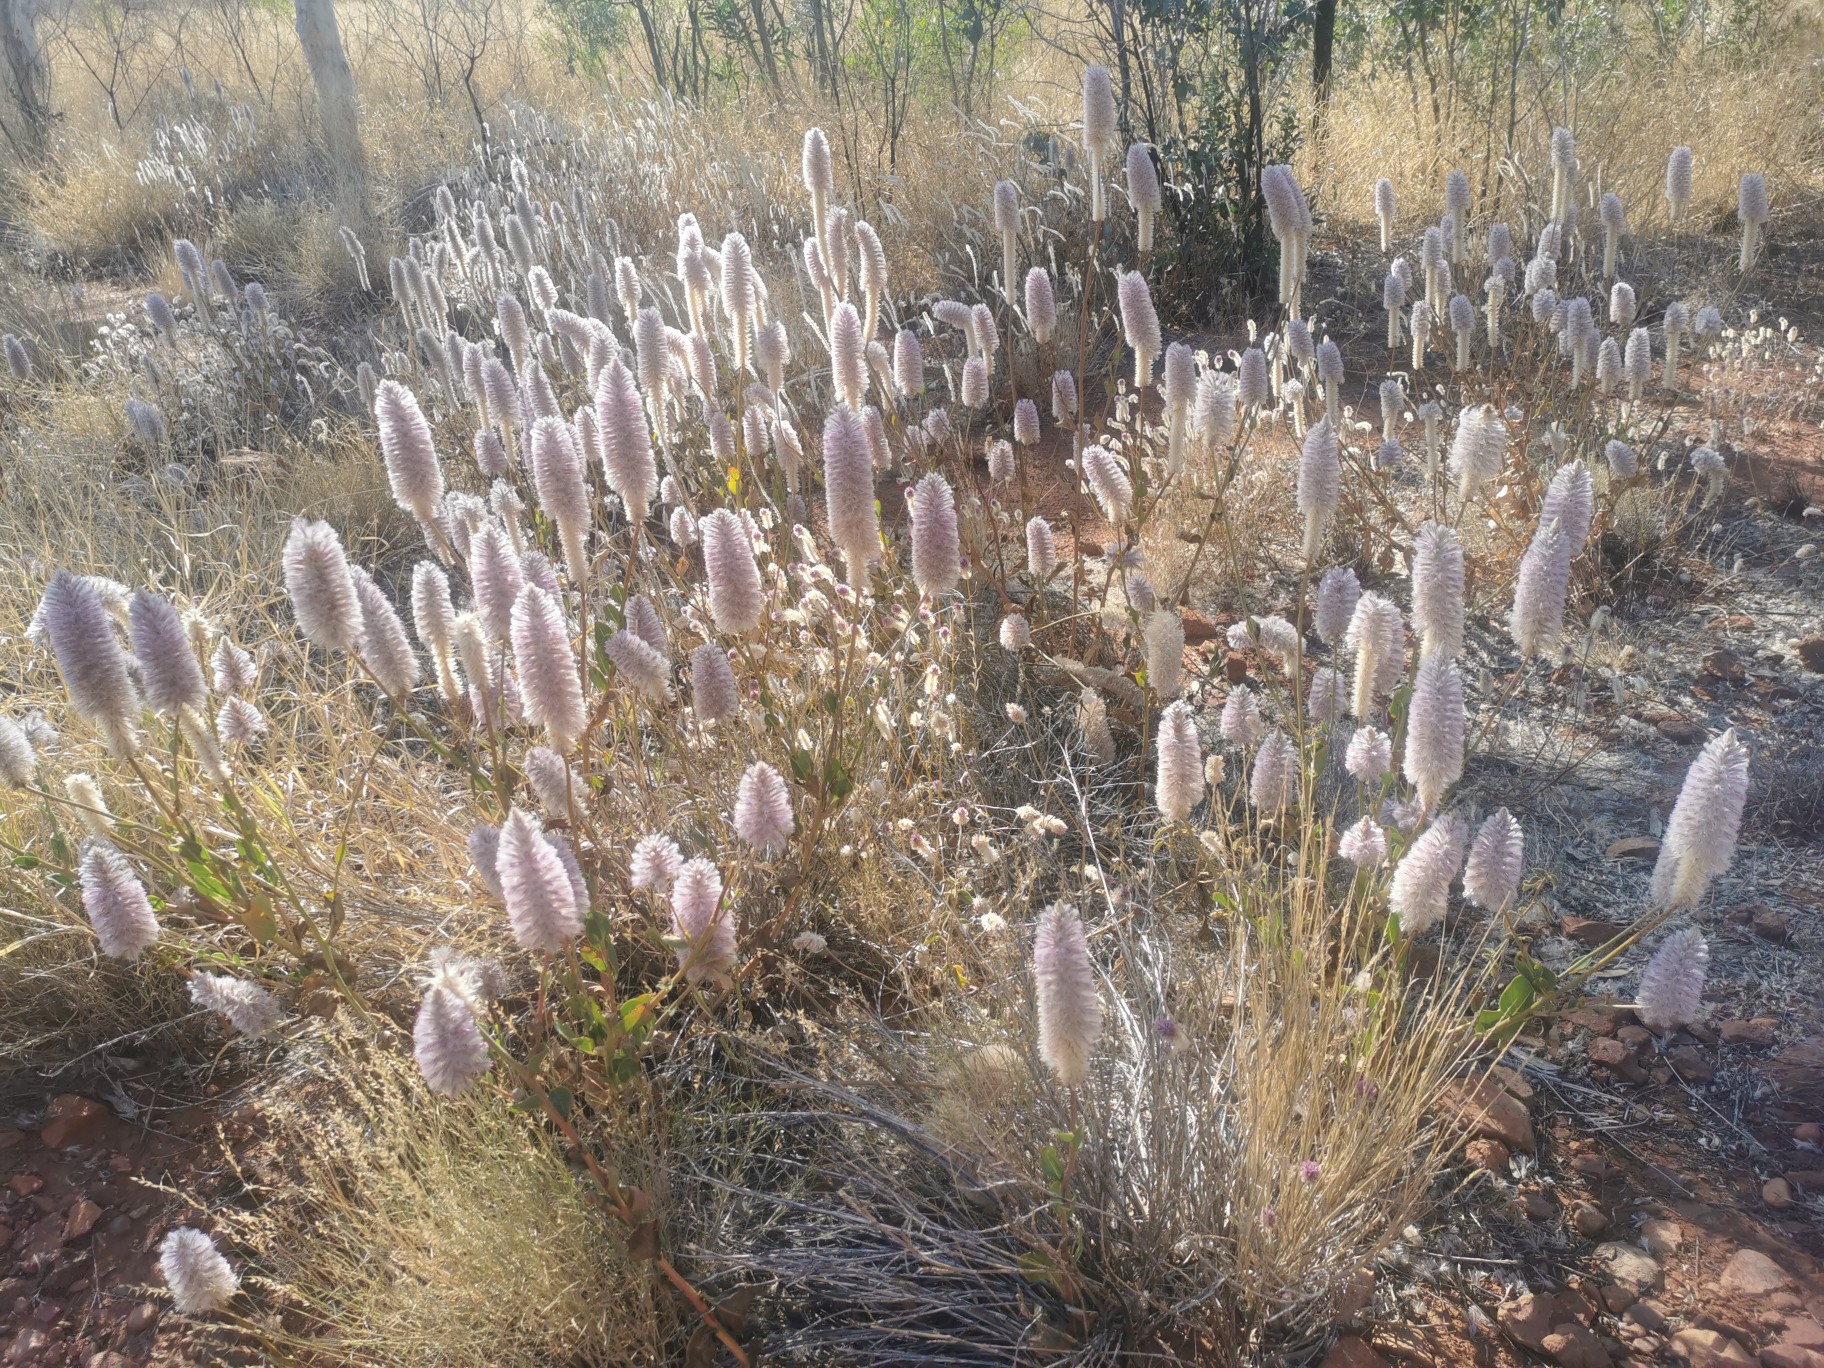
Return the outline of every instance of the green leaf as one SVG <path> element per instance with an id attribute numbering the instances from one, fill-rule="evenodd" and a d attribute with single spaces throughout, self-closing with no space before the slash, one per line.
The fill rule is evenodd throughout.
<path id="1" fill-rule="evenodd" d="M 1055 1146 L 1047 1146 L 1039 1153 L 1041 1167 L 1047 1178 L 1055 1185 L 1063 1182 L 1066 1171 L 1065 1159 Z"/>
<path id="2" fill-rule="evenodd" d="M 789 763 L 795 777 L 800 783 L 808 782 L 815 768 L 815 760 L 810 752 L 795 748 L 789 751 Z"/>
<path id="3" fill-rule="evenodd" d="M 548 1090 L 547 1097 L 553 1109 L 562 1117 L 568 1120 L 573 1103 L 573 1096 L 568 1088 L 556 1087 Z"/>
<path id="4" fill-rule="evenodd" d="M 40 867 L 42 861 L 36 856 L 25 852 L 13 858 L 12 863 L 13 867 L 23 870 L 34 870 Z"/>

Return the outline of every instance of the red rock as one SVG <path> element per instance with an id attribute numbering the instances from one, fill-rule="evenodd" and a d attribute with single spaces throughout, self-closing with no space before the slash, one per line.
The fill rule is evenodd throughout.
<path id="1" fill-rule="evenodd" d="M 1541 1343 L 1541 1350 L 1563 1368 L 1608 1368 L 1613 1360 L 1598 1338 L 1587 1328 L 1574 1320 L 1557 1324 Z"/>
<path id="2" fill-rule="evenodd" d="M 1485 1138 L 1479 1138 L 1470 1141 L 1465 1148 L 1465 1157 L 1472 1166 L 1478 1169 L 1498 1174 L 1506 1173 L 1511 1157 L 1507 1147 L 1498 1141 Z"/>
<path id="3" fill-rule="evenodd" d="M 1742 631 L 1752 631 L 1755 626 L 1754 620 L 1746 615 L 1738 614 L 1729 614 L 1715 619 L 1707 624 L 1708 628 L 1715 630 Z"/>
<path id="4" fill-rule="evenodd" d="M 1669 1255 L 1677 1250 L 1682 1242 L 1682 1229 L 1677 1222 L 1657 1219 L 1650 1219 L 1644 1223 L 1641 1229 L 1642 1240 L 1651 1255 L 1657 1260 L 1663 1261 Z"/>
<path id="5" fill-rule="evenodd" d="M 1247 677 L 1248 669 L 1246 657 L 1240 653 L 1230 652 L 1225 655 L 1224 666 L 1225 677 L 1229 683 L 1242 683 Z"/>
<path id="6" fill-rule="evenodd" d="M 1805 668 L 1811 672 L 1824 674 L 1824 636 L 1813 636 L 1805 637 L 1798 643 L 1797 652 L 1799 659 Z"/>
<path id="7" fill-rule="evenodd" d="M 1509 1094 L 1491 1077 L 1453 1081 L 1446 1085 L 1440 1097 L 1440 1104 L 1460 1119 L 1475 1137 L 1499 1140 L 1511 1150 L 1518 1149 L 1532 1154 L 1536 1149 L 1536 1142 L 1530 1118 L 1523 1103 Z"/>
<path id="8" fill-rule="evenodd" d="M 1766 1205 L 1775 1210 L 1785 1210 L 1793 1205 L 1794 1198 L 1791 1186 L 1784 1177 L 1774 1177 L 1762 1186 L 1762 1199 Z"/>
<path id="9" fill-rule="evenodd" d="M 1534 1090 L 1521 1072 L 1498 1064 L 1490 1069 L 1490 1075 L 1512 1096 L 1523 1101 L 1529 1101 L 1534 1095 Z"/>
<path id="10" fill-rule="evenodd" d="M 1750 923 L 1752 930 L 1756 936 L 1773 943 L 1784 943 L 1790 936 L 1790 917 L 1787 912 L 1765 909 L 1755 914 Z"/>
<path id="11" fill-rule="evenodd" d="M 1560 932 L 1571 940 L 1590 947 L 1599 947 L 1619 934 L 1622 928 L 1605 922 L 1567 915 L 1560 918 Z"/>
<path id="12" fill-rule="evenodd" d="M 63 1238 L 65 1242 L 78 1239 L 90 1233 L 100 1218 L 102 1208 L 93 1201 L 85 1198 L 76 1203 L 69 1211 L 63 1230 Z"/>
<path id="13" fill-rule="evenodd" d="M 125 1318 L 124 1325 L 129 1335 L 137 1335 L 151 1328 L 157 1323 L 161 1313 L 160 1307 L 154 1302 L 142 1302 L 135 1305 Z"/>
<path id="14" fill-rule="evenodd" d="M 44 1181 L 40 1175 L 29 1173 L 15 1174 L 9 1181 L 8 1185 L 10 1190 L 19 1197 L 29 1197 L 43 1189 Z"/>
<path id="15" fill-rule="evenodd" d="M 1530 1349 L 1542 1351 L 1546 1339 L 1561 1321 L 1557 1300 L 1548 1294 L 1529 1294 L 1498 1307 L 1497 1320 L 1500 1328 L 1517 1342 Z"/>
<path id="16" fill-rule="evenodd" d="M 1186 607 L 1180 610 L 1187 644 L 1197 644 L 1214 639 L 1220 630 L 1203 614 L 1194 609 Z"/>
<path id="17" fill-rule="evenodd" d="M 23 1364 L 35 1362 L 52 1341 L 51 1337 L 41 1326 L 28 1324 L 14 1338 L 7 1348 L 5 1362 L 11 1364 Z"/>
<path id="18" fill-rule="evenodd" d="M 1672 1353 L 1692 1368 L 1756 1368 L 1756 1358 L 1734 1340 L 1716 1331 L 1696 1328 L 1678 1331 L 1672 1338 Z"/>
<path id="19" fill-rule="evenodd" d="M 73 1094 L 64 1094 L 54 1099 L 47 1109 L 45 1123 L 40 1131 L 40 1141 L 48 1149 L 62 1149 L 88 1141 L 110 1115 L 104 1105 L 96 1100 Z"/>
<path id="20" fill-rule="evenodd" d="M 1587 1238 L 1592 1238 L 1606 1230 L 1610 1224 L 1610 1219 L 1599 1207 L 1586 1203 L 1576 1207 L 1572 1214 L 1572 1225 Z"/>
<path id="21" fill-rule="evenodd" d="M 1707 1055 L 1696 1047 L 1684 1046 L 1669 1051 L 1666 1057 L 1668 1062 L 1676 1071 L 1679 1077 L 1689 1083 L 1702 1083 L 1711 1081 L 1715 1074 L 1715 1066 Z"/>
<path id="22" fill-rule="evenodd" d="M 1818 1147 L 1824 1147 L 1824 1128 L 1814 1122 L 1805 1122 L 1796 1127 L 1794 1133 L 1794 1143 Z"/>
<path id="23" fill-rule="evenodd" d="M 1763 1297 L 1792 1285 L 1793 1278 L 1765 1254 L 1749 1249 L 1741 1249 L 1733 1256 L 1720 1275 L 1717 1285 L 1723 1293 L 1753 1298 Z"/>
<path id="24" fill-rule="evenodd" d="M 1321 1362 L 1320 1368 L 1390 1368 L 1388 1361 L 1357 1336 L 1344 1336 L 1334 1345 Z"/>
<path id="25" fill-rule="evenodd" d="M 1594 1038 L 1589 1043 L 1589 1055 L 1592 1063 L 1605 1067 L 1617 1077 L 1629 1083 L 1639 1083 L 1645 1080 L 1645 1072 L 1632 1050 L 1618 1040 L 1607 1038 Z"/>
<path id="26" fill-rule="evenodd" d="M 1770 1018 L 1758 1018 L 1748 1021 L 1728 1021 L 1721 1024 L 1721 1037 L 1726 1044 L 1754 1047 L 1766 1047 L 1773 1043 L 1777 1020 Z"/>
<path id="27" fill-rule="evenodd" d="M 1809 1347 L 1782 1342 L 1762 1349 L 1759 1358 L 1761 1368 L 1824 1368 L 1824 1353 Z"/>
<path id="28" fill-rule="evenodd" d="M 1648 860 L 1656 858 L 1660 845 L 1659 840 L 1653 837 L 1637 836 L 1621 839 L 1611 844 L 1605 851 L 1606 857 L 1611 860 L 1633 859 Z"/>
<path id="29" fill-rule="evenodd" d="M 1567 1026 L 1587 1030 L 1597 1037 L 1614 1035 L 1622 1019 L 1617 1008 L 1586 1005 L 1567 1015 L 1563 1020 Z"/>
<path id="30" fill-rule="evenodd" d="M 1814 1319 L 1806 1316 L 1792 1315 L 1783 1318 L 1784 1332 L 1781 1337 L 1781 1343 L 1824 1351 L 1824 1326 Z"/>
<path id="31" fill-rule="evenodd" d="M 1702 661 L 1702 669 L 1708 675 L 1731 684 L 1740 684 L 1746 678 L 1746 671 L 1739 658 L 1732 652 L 1725 650 L 1719 650 L 1707 654 Z"/>
<path id="32" fill-rule="evenodd" d="M 1792 1187 L 1809 1192 L 1824 1191 L 1824 1170 L 1788 1170 L 1782 1175 Z"/>
<path id="33" fill-rule="evenodd" d="M 1597 1182 L 1601 1182 L 1615 1174 L 1618 1170 L 1601 1154 L 1580 1154 L 1571 1157 L 1570 1164 L 1572 1170 Z"/>
<path id="34" fill-rule="evenodd" d="M 1707 740 L 1708 734 L 1703 727 L 1686 719 L 1674 717 L 1660 722 L 1656 729 L 1661 737 L 1678 744 L 1696 744 Z"/>
<path id="35" fill-rule="evenodd" d="M 1651 1032 L 1641 1025 L 1631 1023 L 1619 1027 L 1615 1037 L 1631 1049 L 1637 1051 L 1641 1050 L 1650 1044 L 1653 1038 Z"/>

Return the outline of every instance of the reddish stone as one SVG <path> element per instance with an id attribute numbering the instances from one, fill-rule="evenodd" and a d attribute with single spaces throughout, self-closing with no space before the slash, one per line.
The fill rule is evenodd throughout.
<path id="1" fill-rule="evenodd" d="M 69 1211 L 63 1231 L 63 1240 L 67 1242 L 89 1235 L 100 1218 L 102 1208 L 93 1201 L 85 1198 L 76 1203 Z"/>
<path id="2" fill-rule="evenodd" d="M 1759 1357 L 1761 1368 L 1824 1368 L 1824 1353 L 1802 1345 L 1780 1343 L 1761 1349 Z"/>
<path id="3" fill-rule="evenodd" d="M 1479 1138 L 1470 1141 L 1465 1148 L 1465 1157 L 1472 1166 L 1478 1169 L 1498 1174 L 1506 1173 L 1511 1157 L 1507 1147 L 1497 1140 L 1485 1138 Z"/>
<path id="4" fill-rule="evenodd" d="M 88 1141 L 110 1115 L 104 1105 L 94 1099 L 66 1093 L 55 1098 L 47 1109 L 45 1123 L 40 1131 L 41 1142 L 49 1149 L 62 1149 Z"/>
<path id="5" fill-rule="evenodd" d="M 1219 634 L 1219 630 L 1204 614 L 1187 607 L 1180 610 L 1187 644 L 1197 644 L 1214 639 Z"/>
<path id="6" fill-rule="evenodd" d="M 1590 947 L 1599 947 L 1620 934 L 1621 928 L 1606 922 L 1566 915 L 1560 918 L 1560 932 L 1571 940 Z"/>
<path id="7" fill-rule="evenodd" d="M 1631 1049 L 1618 1040 L 1606 1038 L 1591 1039 L 1589 1046 L 1589 1055 L 1592 1062 L 1605 1068 L 1623 1081 L 1636 1084 L 1645 1081 L 1645 1072 Z"/>
<path id="8" fill-rule="evenodd" d="M 1332 1348 L 1322 1361 L 1319 1368 L 1390 1368 L 1388 1361 L 1357 1336 L 1343 1336 Z"/>
<path id="9" fill-rule="evenodd" d="M 1446 1085 L 1440 1097 L 1441 1106 L 1461 1119 L 1474 1137 L 1498 1140 L 1509 1148 L 1532 1153 L 1537 1149 L 1531 1121 L 1524 1104 L 1509 1094 L 1492 1078 L 1456 1080 Z"/>
<path id="10" fill-rule="evenodd" d="M 44 1188 L 44 1180 L 40 1175 L 29 1173 L 21 1173 L 13 1176 L 9 1181 L 9 1189 L 18 1197 L 30 1197 Z"/>
<path id="11" fill-rule="evenodd" d="M 1769 1018 L 1758 1018 L 1748 1021 L 1728 1021 L 1721 1024 L 1721 1037 L 1725 1043 L 1750 1047 L 1766 1047 L 1773 1043 L 1777 1020 Z"/>
<path id="12" fill-rule="evenodd" d="M 1676 1071 L 1679 1077 L 1689 1083 L 1703 1083 L 1711 1081 L 1715 1074 L 1715 1066 L 1707 1054 L 1695 1047 L 1683 1046 L 1667 1052 L 1667 1061 Z"/>

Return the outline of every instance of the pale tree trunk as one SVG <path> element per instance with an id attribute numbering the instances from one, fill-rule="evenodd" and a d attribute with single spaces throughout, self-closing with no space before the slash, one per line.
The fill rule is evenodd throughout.
<path id="1" fill-rule="evenodd" d="M 369 220 L 365 163 L 359 128 L 359 111 L 354 80 L 339 33 L 333 0 L 294 0 L 296 28 L 315 85 L 327 148 L 336 182 L 338 202 L 357 232 L 364 232 Z"/>
<path id="2" fill-rule="evenodd" d="M 52 118 L 49 72 L 36 34 L 37 0 L 0 0 L 0 54 L 4 60 L 4 78 L 8 93 L 19 115 L 20 127 L 12 139 L 21 155 L 34 160 L 45 155 Z"/>

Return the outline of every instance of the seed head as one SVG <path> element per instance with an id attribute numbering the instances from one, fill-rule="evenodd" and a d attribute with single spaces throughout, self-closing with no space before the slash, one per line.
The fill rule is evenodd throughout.
<path id="1" fill-rule="evenodd" d="M 446 962 L 435 969 L 413 1027 L 413 1056 L 432 1093 L 455 1096 L 487 1073 L 489 1066 L 488 1048 L 477 1019 L 479 1007 L 467 981 Z"/>
<path id="2" fill-rule="evenodd" d="M 1271 391 L 1267 362 L 1264 352 L 1258 348 L 1248 348 L 1239 357 L 1237 376 L 1237 401 L 1243 409 L 1263 409 L 1271 403 Z"/>
<path id="3" fill-rule="evenodd" d="M 161 714 L 174 716 L 185 707 L 202 707 L 207 698 L 207 686 L 181 619 L 168 600 L 145 589 L 134 593 L 129 605 L 129 635 L 148 705 Z"/>
<path id="4" fill-rule="evenodd" d="M 609 487 L 622 499 L 632 523 L 644 523 L 659 482 L 651 432 L 634 377 L 616 356 L 598 378 L 595 400 L 597 426 L 601 437 L 604 475 Z"/>
<path id="5" fill-rule="evenodd" d="M 1360 582 L 1353 569 L 1343 567 L 1328 570 L 1320 580 L 1317 588 L 1314 627 L 1321 641 L 1332 646 L 1339 644 L 1346 632 L 1362 592 Z"/>
<path id="6" fill-rule="evenodd" d="M 732 914 L 722 906 L 723 884 L 716 867 L 704 858 L 695 858 L 684 864 L 676 876 L 671 889 L 672 933 L 685 943 L 676 950 L 687 981 L 695 983 L 727 980 L 733 971 L 737 950 Z"/>
<path id="7" fill-rule="evenodd" d="M 605 653 L 619 675 L 628 685 L 655 702 L 663 703 L 671 697 L 669 661 L 634 630 L 624 629 L 615 633 L 606 644 Z"/>
<path id="8" fill-rule="evenodd" d="M 394 499 L 399 507 L 427 526 L 435 523 L 445 490 L 443 473 L 435 449 L 431 429 L 413 393 L 403 385 L 390 379 L 378 383 L 374 404 L 382 455 Z"/>
<path id="9" fill-rule="evenodd" d="M 629 884 L 635 890 L 650 889 L 656 893 L 662 893 L 669 889 L 683 863 L 682 855 L 675 841 L 662 834 L 649 834 L 642 837 L 635 845 L 629 857 Z"/>
<path id="10" fill-rule="evenodd" d="M 534 583 L 522 587 L 511 610 L 510 636 L 527 721 L 544 729 L 551 748 L 566 754 L 587 725 L 582 691 L 562 609 L 554 596 Z"/>
<path id="11" fill-rule="evenodd" d="M 1688 770 L 1662 842 L 1652 881 L 1652 899 L 1655 907 L 1675 909 L 1697 906 L 1712 880 L 1726 871 L 1733 859 L 1749 785 L 1750 754 L 1732 729 L 1707 743 Z"/>
<path id="12" fill-rule="evenodd" d="M 1190 704 L 1179 700 L 1166 707 L 1160 715 L 1157 743 L 1157 767 L 1155 802 L 1167 821 L 1183 822 L 1204 796 L 1203 754 Z"/>
<path id="13" fill-rule="evenodd" d="M 1421 653 L 1428 657 L 1437 653 L 1453 658 L 1461 653 L 1465 628 L 1465 570 L 1463 549 L 1453 529 L 1430 520 L 1422 525 L 1415 541 L 1411 567 L 1413 624 L 1421 638 Z"/>
<path id="14" fill-rule="evenodd" d="M 713 643 L 706 643 L 694 649 L 690 656 L 693 709 L 701 722 L 717 722 L 734 715 L 740 709 L 736 682 L 726 654 Z"/>
<path id="15" fill-rule="evenodd" d="M 394 699 L 403 699 L 415 688 L 420 678 L 420 665 L 400 619 L 390 602 L 364 569 L 351 565 L 350 573 L 362 613 L 362 630 L 356 653 L 386 693 Z"/>
<path id="16" fill-rule="evenodd" d="M 776 855 L 784 851 L 796 827 L 789 792 L 778 771 L 764 762 L 756 762 L 748 767 L 738 785 L 733 814 L 734 828 L 741 839 L 764 856 Z"/>
<path id="17" fill-rule="evenodd" d="M 1509 622 L 1511 636 L 1523 657 L 1554 654 L 1560 640 L 1572 558 L 1567 541 L 1557 523 L 1541 527 L 1524 555 L 1516 577 L 1515 594 Z"/>
<path id="18" fill-rule="evenodd" d="M 1135 358 L 1135 382 L 1137 387 L 1144 389 L 1152 383 L 1153 369 L 1162 349 L 1160 323 L 1145 278 L 1137 272 L 1125 272 L 1118 277 L 1117 286 L 1119 308 L 1123 332 Z"/>
<path id="19" fill-rule="evenodd" d="M 1091 1056 L 1101 1035 L 1103 1012 L 1080 913 L 1073 905 L 1058 903 L 1048 906 L 1040 915 L 1034 939 L 1033 967 L 1038 1013 L 1039 1049 L 1043 1061 L 1062 1085 L 1074 1088 L 1086 1080 Z"/>
<path id="20" fill-rule="evenodd" d="M 1138 142 L 1130 145 L 1126 155 L 1126 167 L 1128 195 L 1135 208 L 1151 214 L 1157 214 L 1162 206 L 1162 191 L 1157 171 L 1147 145 Z"/>
<path id="21" fill-rule="evenodd" d="M 854 307 L 845 301 L 837 305 L 831 317 L 829 341 L 833 384 L 837 401 L 857 410 L 863 405 L 867 384 L 866 343 L 860 317 Z"/>
<path id="22" fill-rule="evenodd" d="M 1116 116 L 1112 82 L 1108 68 L 1092 64 L 1085 69 L 1083 93 L 1083 125 L 1086 148 L 1093 153 L 1111 152 L 1116 144 Z"/>
<path id="23" fill-rule="evenodd" d="M 1449 888 L 1463 864 L 1466 841 L 1465 824 L 1454 815 L 1444 815 L 1418 836 L 1396 867 L 1389 898 L 1390 910 L 1399 917 L 1402 936 L 1415 938 L 1442 921 L 1448 909 Z"/>
<path id="24" fill-rule="evenodd" d="M 916 333 L 909 329 L 901 329 L 895 338 L 894 353 L 894 386 L 902 397 L 911 398 L 923 393 L 924 387 L 922 348 Z"/>
<path id="25" fill-rule="evenodd" d="M 1665 1035 L 1695 1021 L 1701 1011 L 1702 994 L 1710 951 L 1699 928 L 1688 926 L 1674 931 L 1663 940 L 1643 970 L 1637 994 L 1637 1003 L 1642 1023 Z"/>
<path id="26" fill-rule="evenodd" d="M 327 650 L 353 651 L 359 643 L 362 623 L 361 611 L 344 551 L 336 532 L 325 522 L 298 518 L 293 521 L 282 555 L 284 578 L 299 628 L 308 639 Z"/>
<path id="27" fill-rule="evenodd" d="M 1089 447 L 1083 454 L 1083 471 L 1090 489 L 1104 517 L 1117 531 L 1125 525 L 1133 503 L 1132 485 L 1115 455 L 1100 444 Z"/>
<path id="28" fill-rule="evenodd" d="M 1524 832 L 1520 824 L 1506 808 L 1500 808 L 1484 821 L 1471 844 L 1463 879 L 1463 891 L 1469 902 L 1497 914 L 1506 909 L 1517 895 L 1524 868 Z"/>
<path id="29" fill-rule="evenodd" d="M 169 1232 L 160 1245 L 159 1266 L 177 1309 L 181 1314 L 196 1316 L 224 1310 L 239 1289 L 239 1279 L 206 1234 L 190 1227 L 179 1227 Z"/>
<path id="30" fill-rule="evenodd" d="M 1244 684 L 1236 684 L 1229 692 L 1222 712 L 1219 726 L 1222 736 L 1232 744 L 1246 748 L 1257 744 L 1266 733 L 1267 726 L 1252 691 Z"/>
<path id="31" fill-rule="evenodd" d="M 859 591 L 866 585 L 868 565 L 879 556 L 879 522 L 875 498 L 872 462 L 863 421 L 853 409 L 839 405 L 827 415 L 824 432 L 824 475 L 830 535 L 845 557 L 850 587 Z"/>
<path id="32" fill-rule="evenodd" d="M 1352 863 L 1358 870 L 1377 866 L 1386 859 L 1387 845 L 1385 831 L 1370 817 L 1364 816 L 1343 832 L 1338 843 L 1338 854 Z"/>
<path id="33" fill-rule="evenodd" d="M 1738 200 L 1738 220 L 1745 224 L 1763 225 L 1770 218 L 1770 200 L 1765 176 L 1757 171 L 1742 175 L 1739 185 Z"/>
<path id="34" fill-rule="evenodd" d="M 118 849 L 99 841 L 88 844 L 82 856 L 79 870 L 82 904 L 106 956 L 135 962 L 159 938 L 159 927 L 144 886 Z"/>
<path id="35" fill-rule="evenodd" d="M 558 851 L 551 845 L 537 820 L 522 808 L 514 807 L 499 834 L 496 870 L 512 931 L 518 944 L 527 951 L 556 953 L 582 932 L 582 915 L 572 880 Z"/>
<path id="36" fill-rule="evenodd" d="M 1042 267 L 1033 267 L 1027 272 L 1024 285 L 1025 308 L 1028 325 L 1039 343 L 1049 341 L 1056 329 L 1057 311 L 1052 282 L 1048 271 Z"/>
<path id="37" fill-rule="evenodd" d="M 1256 754 L 1249 779 L 1249 800 L 1261 813 L 1273 813 L 1295 804 L 1297 800 L 1299 779 L 1297 750 L 1286 736 L 1274 728 L 1264 737 Z"/>
<path id="38" fill-rule="evenodd" d="M 1057 566 L 1054 532 L 1048 522 L 1042 517 L 1034 516 L 1026 523 L 1026 534 L 1029 572 L 1035 580 L 1042 584 L 1050 578 Z"/>
<path id="39" fill-rule="evenodd" d="M 251 981 L 197 971 L 190 977 L 188 990 L 192 1001 L 197 1005 L 225 1016 L 238 1032 L 247 1037 L 258 1037 L 275 1028 L 285 1017 L 283 1005 L 265 988 Z"/>
<path id="40" fill-rule="evenodd" d="M 1347 772 L 1361 783 L 1373 787 L 1392 769 L 1392 739 L 1375 728 L 1363 726 L 1357 729 L 1351 738 L 1346 754 L 1345 765 Z"/>
<path id="41" fill-rule="evenodd" d="M 1406 778 L 1414 784 L 1425 811 L 1436 811 L 1446 790 L 1463 775 L 1465 724 L 1463 677 L 1454 661 L 1445 654 L 1428 655 L 1417 671 L 1409 708 L 1408 727 L 1403 766 Z"/>

